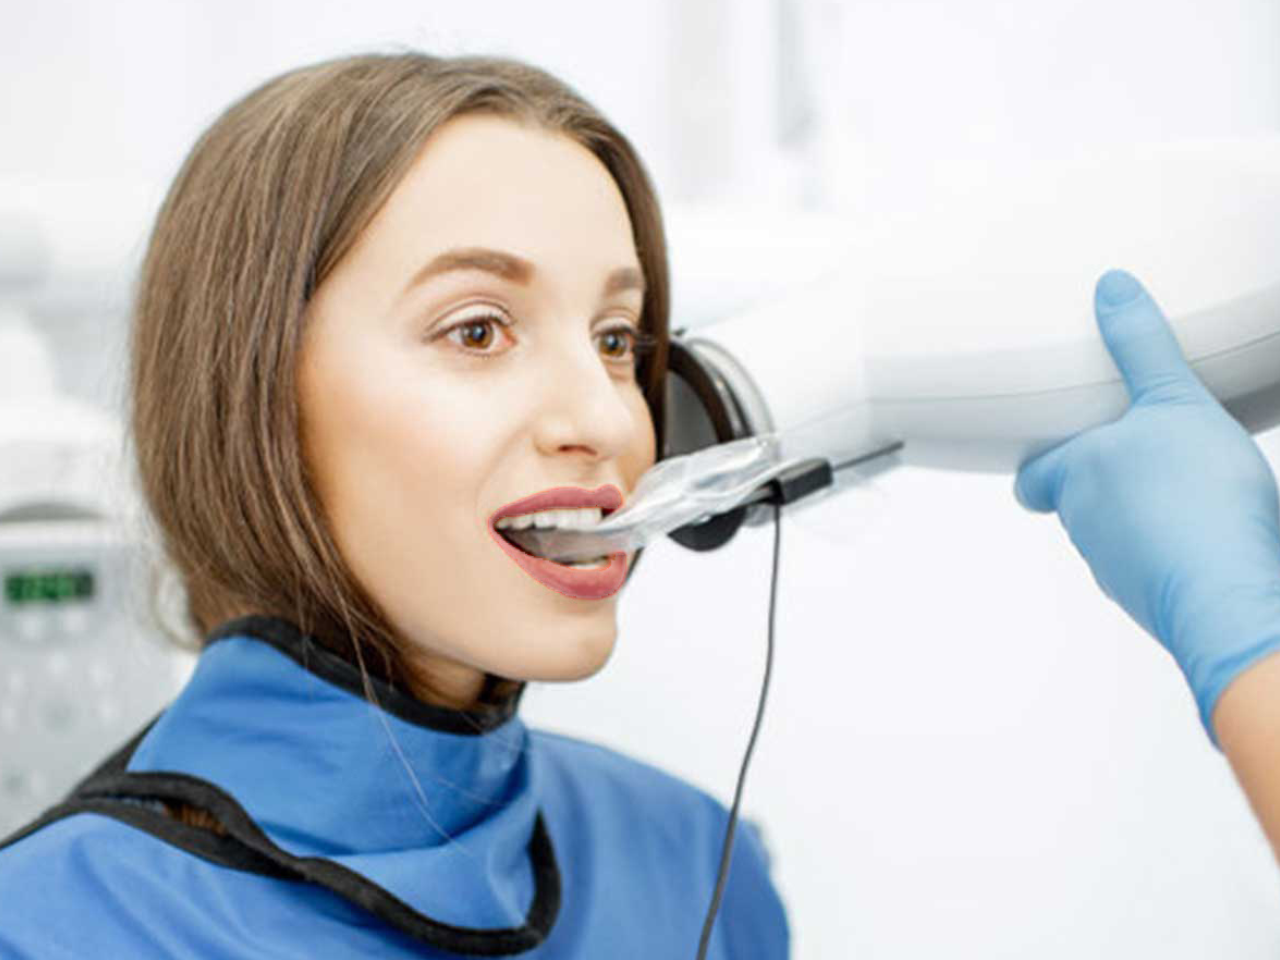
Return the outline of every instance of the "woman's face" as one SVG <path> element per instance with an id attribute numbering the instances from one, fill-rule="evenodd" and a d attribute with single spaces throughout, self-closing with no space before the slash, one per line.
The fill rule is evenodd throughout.
<path id="1" fill-rule="evenodd" d="M 588 490 L 614 484 L 626 498 L 655 458 L 655 433 L 636 373 L 627 324 L 639 329 L 644 293 L 633 285 L 606 282 L 621 269 L 641 271 L 626 207 L 616 184 L 596 156 L 569 138 L 488 115 L 464 115 L 441 126 L 352 249 L 318 288 L 308 307 L 299 371 L 304 453 L 339 548 L 351 569 L 410 647 L 406 655 L 431 687 L 418 695 L 455 707 L 472 704 L 486 671 L 514 679 L 569 680 L 591 675 L 605 663 L 615 643 L 617 591 L 596 600 L 570 596 L 531 577 L 501 547 L 489 527 L 491 515 L 506 504 L 560 485 Z M 447 251 L 482 249 L 525 261 L 528 273 L 483 270 L 484 258 L 462 268 L 423 271 Z"/>

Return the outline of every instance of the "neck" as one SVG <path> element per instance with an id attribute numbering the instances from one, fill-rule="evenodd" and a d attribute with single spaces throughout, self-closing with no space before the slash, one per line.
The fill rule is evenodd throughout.
<path id="1" fill-rule="evenodd" d="M 406 657 L 406 684 L 411 695 L 422 702 L 449 709 L 462 710 L 481 709 L 486 706 L 485 694 L 489 692 L 486 674 L 476 668 L 433 654 L 414 651 Z"/>

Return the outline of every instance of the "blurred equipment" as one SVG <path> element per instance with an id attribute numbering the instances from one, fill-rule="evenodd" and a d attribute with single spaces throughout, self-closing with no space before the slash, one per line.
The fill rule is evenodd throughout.
<path id="1" fill-rule="evenodd" d="M 120 425 L 105 411 L 57 392 L 53 354 L 22 306 L 40 291 L 48 258 L 35 219 L 6 215 L 0 204 L 0 837 L 52 805 L 98 761 L 170 700 L 188 668 L 182 655 L 142 636 L 132 613 L 131 577 L 137 552 L 130 532 Z"/>

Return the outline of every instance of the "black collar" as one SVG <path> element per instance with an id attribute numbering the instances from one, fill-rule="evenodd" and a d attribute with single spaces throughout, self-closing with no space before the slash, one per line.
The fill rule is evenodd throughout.
<path id="1" fill-rule="evenodd" d="M 363 699 L 368 699 L 359 668 L 353 660 L 343 655 L 332 642 L 326 643 L 302 633 L 296 625 L 280 616 L 250 615 L 227 621 L 210 632 L 206 638 L 206 646 L 230 637 L 252 636 L 271 645 L 311 673 Z M 369 681 L 380 707 L 407 722 L 445 732 L 461 734 L 483 734 L 500 727 L 516 715 L 524 690 L 523 684 L 516 694 L 500 705 L 474 710 L 458 710 L 425 703 L 396 687 L 378 675 L 378 671 L 369 671 Z"/>

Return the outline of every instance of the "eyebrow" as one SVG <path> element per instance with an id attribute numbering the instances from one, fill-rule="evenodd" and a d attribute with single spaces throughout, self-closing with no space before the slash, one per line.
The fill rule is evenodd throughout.
<path id="1" fill-rule="evenodd" d="M 537 271 L 530 261 L 503 251 L 480 247 L 450 248 L 435 257 L 414 274 L 406 286 L 407 290 L 432 278 L 448 272 L 475 270 L 489 273 L 508 281 L 528 286 Z M 602 296 L 606 297 L 628 290 L 646 291 L 646 284 L 641 271 L 631 267 L 621 267 L 612 271 L 607 277 L 602 290 Z"/>

